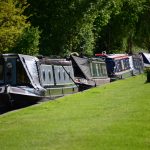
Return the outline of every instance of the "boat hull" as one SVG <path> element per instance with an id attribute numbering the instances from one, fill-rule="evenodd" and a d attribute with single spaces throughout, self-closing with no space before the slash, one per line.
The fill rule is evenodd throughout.
<path id="1" fill-rule="evenodd" d="M 26 88 L 26 90 L 24 87 L 24 89 L 20 87 L 16 87 L 6 86 L 5 87 L 1 87 L 0 98 L 0 105 L 1 109 L 3 107 L 21 107 L 30 105 L 34 104 L 43 99 L 43 95 L 40 95 L 40 92 L 37 94 L 34 93 L 34 89 L 30 88 Z"/>

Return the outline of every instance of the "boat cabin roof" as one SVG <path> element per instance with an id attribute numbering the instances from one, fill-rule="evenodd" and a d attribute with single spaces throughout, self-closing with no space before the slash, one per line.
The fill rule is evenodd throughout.
<path id="1" fill-rule="evenodd" d="M 127 54 L 95 54 L 96 57 L 98 57 L 108 58 L 116 60 L 122 59 L 129 58 Z"/>

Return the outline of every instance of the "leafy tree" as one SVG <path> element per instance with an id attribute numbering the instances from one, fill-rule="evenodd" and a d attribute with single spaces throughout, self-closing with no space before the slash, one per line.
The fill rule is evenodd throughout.
<path id="1" fill-rule="evenodd" d="M 39 28 L 29 27 L 27 28 L 25 28 L 23 32 L 19 37 L 16 43 L 16 46 L 12 48 L 12 52 L 26 54 L 33 55 L 37 55 L 39 52 L 39 46 L 38 48 L 39 44 L 40 33 L 38 29 Z"/>
<path id="2" fill-rule="evenodd" d="M 145 16 L 150 12 L 144 8 L 144 5 L 149 6 L 148 0 L 107 0 L 109 1 L 101 0 L 72 0 L 68 1 L 56 0 L 55 1 L 49 0 L 36 0 L 38 1 L 27 0 L 30 5 L 26 12 L 27 15 L 31 15 L 29 19 L 34 26 L 39 26 L 39 29 L 42 31 L 40 41 L 40 53 L 44 55 L 56 54 L 61 55 L 67 54 L 74 51 L 81 52 L 84 54 L 93 55 L 93 48 L 95 51 L 102 51 L 106 50 L 108 53 L 119 52 L 121 51 L 124 52 L 132 53 L 135 46 L 140 46 L 138 41 L 140 41 L 143 36 L 142 30 L 144 29 L 147 35 L 143 39 L 142 47 L 148 47 L 149 39 L 149 35 L 147 31 L 149 28 L 149 19 Z M 142 22 L 143 18 L 146 24 L 142 26 Z"/>
<path id="3" fill-rule="evenodd" d="M 24 1 L 20 1 L 8 0 L 0 0 L 0 53 L 8 53 L 10 49 L 12 49 L 15 45 L 19 36 L 22 34 L 23 30 L 29 26 L 30 24 L 26 22 L 27 17 L 23 15 L 22 14 L 25 8 L 26 8 L 26 4 Z"/>
<path id="4" fill-rule="evenodd" d="M 114 18 L 114 16 L 116 16 L 120 13 L 122 5 L 122 1 L 120 0 L 116 0 L 112 1 L 110 0 L 107 5 L 105 5 L 100 9 L 98 17 L 96 18 L 94 23 L 95 25 L 95 30 L 94 30 L 96 38 L 95 52 L 99 52 L 106 51 L 109 53 L 111 53 L 111 50 L 115 51 L 114 50 L 115 48 L 113 47 L 114 49 L 112 49 L 111 43 L 112 38 L 115 38 L 110 36 L 112 36 L 111 32 L 114 30 L 111 26 L 112 18 Z M 118 28 L 118 24 L 114 21 L 117 24 L 114 27 Z M 102 16 L 104 17 L 101 17 Z"/>
<path id="5" fill-rule="evenodd" d="M 115 50 L 129 53 L 133 53 L 133 47 L 136 46 L 134 40 L 136 36 L 137 28 L 139 19 L 139 15 L 143 12 L 143 5 L 145 0 L 129 1 L 131 0 L 123 0 L 121 6 L 120 4 L 120 9 L 118 13 L 114 15 L 114 14 L 112 15 L 110 20 L 108 24 L 104 27 L 101 33 L 101 37 L 99 38 L 98 45 L 102 50 L 106 50 L 109 53 L 115 52 L 117 51 Z"/>
<path id="6" fill-rule="evenodd" d="M 139 16 L 138 24 L 136 28 L 136 35 L 134 40 L 136 44 L 137 45 L 143 49 L 145 49 L 149 51 L 150 53 L 150 15 L 149 17 L 150 11 L 150 1 L 148 0 L 146 0 L 144 4 L 143 5 L 143 11 Z"/>
<path id="7" fill-rule="evenodd" d="M 99 33 L 97 31 L 102 29 L 103 25 L 107 24 L 110 18 L 110 14 L 113 12 L 112 8 L 117 6 L 120 0 L 110 0 L 106 1 L 102 0 L 101 1 L 97 0 L 72 0 L 68 1 L 56 0 L 55 1 L 49 0 L 40 0 L 36 1 L 28 0 L 28 3 L 30 3 L 30 7 L 26 13 L 31 15 L 30 20 L 34 26 L 39 26 L 42 31 L 40 42 L 40 53 L 45 55 L 56 54 L 60 54 L 76 51 L 91 55 L 95 46 L 95 42 Z M 98 19 L 101 23 L 99 27 L 97 23 Z"/>

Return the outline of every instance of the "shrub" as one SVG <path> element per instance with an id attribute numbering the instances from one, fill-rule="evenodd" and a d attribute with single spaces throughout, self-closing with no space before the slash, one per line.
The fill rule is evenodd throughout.
<path id="1" fill-rule="evenodd" d="M 0 53 L 9 53 L 12 48 L 16 45 L 16 42 L 18 38 L 22 33 L 24 29 L 30 26 L 30 24 L 27 20 L 27 17 L 23 15 L 24 10 L 27 6 L 27 4 L 23 2 L 24 1 L 19 2 L 12 0 L 0 0 Z"/>
<path id="2" fill-rule="evenodd" d="M 146 67 L 144 73 L 145 71 L 145 73 L 147 77 L 147 81 L 145 82 L 150 82 L 150 67 Z"/>

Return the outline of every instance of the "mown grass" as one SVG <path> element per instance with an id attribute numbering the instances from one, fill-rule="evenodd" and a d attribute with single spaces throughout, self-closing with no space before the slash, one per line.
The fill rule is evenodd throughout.
<path id="1" fill-rule="evenodd" d="M 61 98 L 55 101 L 51 101 L 27 108 L 8 113 L 0 116 L 0 149 L 5 150 L 146 150 L 150 149 L 150 84 L 145 84 L 146 78 L 142 75 L 119 81 L 96 88 L 87 91 Z"/>

